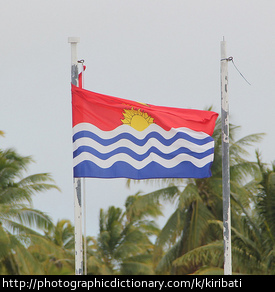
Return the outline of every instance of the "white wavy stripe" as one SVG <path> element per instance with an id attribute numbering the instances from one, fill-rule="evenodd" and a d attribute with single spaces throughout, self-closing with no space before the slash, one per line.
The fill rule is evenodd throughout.
<path id="1" fill-rule="evenodd" d="M 124 153 L 114 155 L 106 160 L 102 160 L 91 154 L 86 152 L 83 152 L 78 156 L 73 159 L 73 165 L 74 167 L 80 163 L 86 160 L 93 162 L 101 168 L 110 168 L 114 163 L 119 161 L 123 161 L 129 164 L 136 169 L 140 170 L 153 161 L 158 163 L 166 168 L 172 168 L 184 161 L 188 161 L 197 167 L 200 168 L 213 161 L 214 153 L 202 159 L 198 159 L 191 156 L 187 154 L 180 154 L 171 160 L 167 160 L 161 157 L 154 153 L 152 153 L 142 161 L 138 161 L 134 159 L 128 155 Z"/>
<path id="2" fill-rule="evenodd" d="M 121 133 L 129 133 L 139 139 L 143 139 L 149 133 L 154 131 L 160 133 L 165 139 L 169 139 L 173 137 L 177 132 L 182 132 L 187 134 L 194 138 L 199 139 L 203 139 L 209 136 L 209 135 L 203 132 L 198 132 L 185 127 L 177 128 L 171 128 L 168 132 L 161 127 L 156 124 L 152 124 L 142 131 L 139 131 L 128 125 L 123 124 L 119 126 L 113 130 L 109 131 L 104 131 L 89 123 L 80 123 L 73 127 L 73 135 L 81 131 L 89 131 L 96 134 L 103 139 L 109 139 L 115 137 Z"/>
<path id="3" fill-rule="evenodd" d="M 112 144 L 105 146 L 101 144 L 90 138 L 78 138 L 73 144 L 73 150 L 75 151 L 78 147 L 83 146 L 88 146 L 96 150 L 101 153 L 108 153 L 115 149 L 119 147 L 125 147 L 130 149 L 140 155 L 145 153 L 153 146 L 160 150 L 163 153 L 170 153 L 181 147 L 187 148 L 191 151 L 199 153 L 202 153 L 214 147 L 214 141 L 209 142 L 203 145 L 198 145 L 184 139 L 179 139 L 175 141 L 175 142 L 168 146 L 163 145 L 160 141 L 155 138 L 150 139 L 142 146 L 137 145 L 131 141 L 127 139 L 122 139 Z"/>

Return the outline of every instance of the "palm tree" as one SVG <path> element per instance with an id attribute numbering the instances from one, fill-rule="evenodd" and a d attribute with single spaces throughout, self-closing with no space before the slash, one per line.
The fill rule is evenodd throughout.
<path id="1" fill-rule="evenodd" d="M 260 180 L 256 180 L 256 185 L 254 185 L 252 194 L 250 197 L 250 203 L 246 207 L 239 202 L 242 212 L 239 216 L 239 223 L 232 227 L 232 240 L 233 268 L 236 273 L 255 274 L 275 274 L 275 230 L 274 226 L 275 216 L 275 166 L 273 162 L 270 169 L 261 160 L 258 151 L 256 151 L 257 162 L 261 175 Z M 174 262 L 174 264 L 184 263 L 185 265 L 189 262 L 196 259 L 194 257 L 199 254 L 213 264 L 217 254 L 221 254 L 222 246 L 222 241 L 216 242 L 198 248 L 190 252 Z M 215 220 L 210 223 L 218 226 L 222 231 L 222 222 Z M 203 273 L 213 272 L 213 268 L 199 271 Z"/>
<path id="2" fill-rule="evenodd" d="M 70 221 L 63 219 L 65 220 L 60 220 L 49 230 L 44 231 L 43 243 L 41 245 L 41 241 L 36 244 L 32 244 L 28 249 L 40 264 L 41 269 L 43 270 L 43 274 L 50 275 L 57 274 L 55 275 L 74 274 L 74 228 Z"/>
<path id="3" fill-rule="evenodd" d="M 29 156 L 25 157 L 21 156 L 12 149 L 0 150 L 0 251 L 0 272 L 13 274 L 39 272 L 39 266 L 27 248 L 32 243 L 37 243 L 43 236 L 32 228 L 39 230 L 50 230 L 53 226 L 52 222 L 49 216 L 38 210 L 32 208 L 31 204 L 33 195 L 40 192 L 52 189 L 58 189 L 50 175 L 47 173 L 36 174 L 25 177 L 23 175 L 32 160 Z"/>
<path id="4" fill-rule="evenodd" d="M 179 274 L 194 273 L 203 266 L 212 266 L 222 268 L 223 256 L 222 233 L 217 222 L 222 222 L 222 170 L 221 163 L 222 159 L 221 138 L 221 122 L 218 118 L 213 135 L 215 141 L 214 160 L 212 167 L 212 174 L 211 178 L 199 179 L 175 180 L 170 181 L 170 186 L 152 193 L 148 197 L 153 197 L 157 200 L 161 198 L 176 200 L 177 207 L 161 231 L 156 241 L 154 261 L 155 259 L 156 273 L 161 274 L 166 273 Z M 261 139 L 262 134 L 256 134 L 247 136 L 237 141 L 235 140 L 236 130 L 239 128 L 230 124 L 230 178 L 232 205 L 232 226 L 238 226 L 244 210 L 251 202 L 251 197 L 255 189 L 260 177 L 257 163 L 248 161 L 244 157 L 248 154 L 246 147 L 251 145 Z M 180 189 L 184 183 L 184 189 Z"/>
<path id="5" fill-rule="evenodd" d="M 59 220 L 53 228 L 45 232 L 45 237 L 48 238 L 55 244 L 64 250 L 73 250 L 74 248 L 74 227 L 70 221 L 65 219 L 61 220 Z"/>
<path id="6" fill-rule="evenodd" d="M 251 253 L 255 258 L 258 265 L 256 267 L 262 274 L 275 274 L 275 163 L 273 162 L 270 168 L 262 162 L 258 151 L 256 151 L 257 162 L 262 175 L 262 178 L 258 187 L 258 191 L 254 197 L 253 206 L 254 206 L 253 210 L 249 215 L 249 219 L 246 225 L 250 232 L 248 234 L 250 239 L 253 243 L 254 248 Z"/>
<path id="7" fill-rule="evenodd" d="M 125 204 L 126 210 L 125 212 L 120 208 L 112 206 L 106 211 L 100 210 L 100 224 L 99 222 L 100 231 L 96 245 L 96 252 L 94 256 L 89 258 L 90 272 L 98 274 L 153 274 L 152 258 L 154 245 L 149 237 L 156 236 L 159 230 L 154 221 L 149 218 L 155 217 L 161 213 L 158 205 L 147 206 L 143 206 L 139 204 L 141 196 L 138 192 L 136 195 L 128 197 Z"/>

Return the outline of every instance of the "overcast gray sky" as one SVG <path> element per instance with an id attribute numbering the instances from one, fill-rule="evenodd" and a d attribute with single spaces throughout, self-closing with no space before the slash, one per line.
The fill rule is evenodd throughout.
<path id="1" fill-rule="evenodd" d="M 215 110 L 220 114 L 220 42 L 224 36 L 227 42 L 228 56 L 233 56 L 236 65 L 252 85 L 248 85 L 230 63 L 229 66 L 229 97 L 231 122 L 242 127 L 239 133 L 240 137 L 254 133 L 263 132 L 267 134 L 263 141 L 256 146 L 261 150 L 265 163 L 275 160 L 274 146 L 275 142 L 274 132 L 275 22 L 274 14 L 275 2 L 271 0 L 233 0 L 229 1 L 215 0 L 51 0 L 44 1 L 32 0 L 0 0 L 1 5 L 0 14 L 1 66 L 0 75 L 1 94 L 0 117 L 0 129 L 6 133 L 5 138 L 0 138 L 0 148 L 14 147 L 21 155 L 32 155 L 36 162 L 29 168 L 29 173 L 50 172 L 58 185 L 62 189 L 62 193 L 52 191 L 37 195 L 34 200 L 34 207 L 46 212 L 56 221 L 65 218 L 73 220 L 72 155 L 71 133 L 70 56 L 70 46 L 67 41 L 70 36 L 80 37 L 81 41 L 78 47 L 78 59 L 84 59 L 87 67 L 85 78 L 85 88 L 93 91 L 152 104 L 188 108 L 202 109 L 213 104 Z M 87 185 L 88 235 L 96 235 L 97 230 L 99 209 L 106 208 L 111 205 L 122 206 L 126 197 L 140 189 L 146 192 L 155 188 L 152 186 L 136 185 L 130 189 L 125 188 L 125 179 L 109 180 L 89 179 Z"/>

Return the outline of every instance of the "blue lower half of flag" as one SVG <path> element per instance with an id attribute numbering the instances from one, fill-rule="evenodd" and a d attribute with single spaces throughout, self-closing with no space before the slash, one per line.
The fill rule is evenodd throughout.
<path id="1" fill-rule="evenodd" d="M 164 130 L 156 124 L 151 125 L 143 131 L 138 131 L 127 125 L 122 125 L 111 131 L 103 131 L 92 125 L 83 123 L 75 126 L 73 130 L 73 145 L 74 151 L 73 155 L 74 177 L 84 177 L 115 178 L 122 177 L 134 179 L 165 178 L 201 178 L 211 176 L 211 167 L 214 156 L 214 141 L 210 136 L 202 132 L 196 132 L 186 128 L 172 129 L 169 132 Z"/>

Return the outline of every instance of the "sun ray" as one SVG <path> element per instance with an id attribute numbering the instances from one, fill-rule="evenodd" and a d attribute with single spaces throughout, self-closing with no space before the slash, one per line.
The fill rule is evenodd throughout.
<path id="1" fill-rule="evenodd" d="M 142 131 L 147 128 L 150 124 L 154 123 L 154 118 L 148 115 L 149 114 L 140 110 L 141 109 L 136 110 L 132 108 L 130 110 L 126 109 L 125 108 L 123 113 L 124 119 L 121 119 L 122 123 L 130 126 L 139 131 Z"/>

